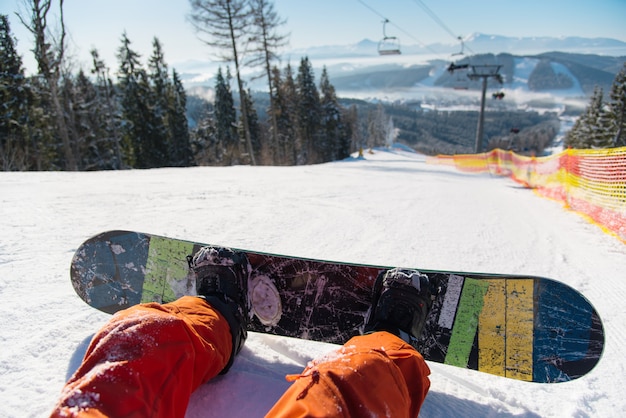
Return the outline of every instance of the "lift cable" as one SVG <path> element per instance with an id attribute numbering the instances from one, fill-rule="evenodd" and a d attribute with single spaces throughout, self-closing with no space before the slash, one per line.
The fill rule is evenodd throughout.
<path id="1" fill-rule="evenodd" d="M 456 40 L 461 40 L 461 43 L 463 38 L 454 33 L 422 0 L 412 0 L 420 7 L 445 31 L 449 34 Z M 469 50 L 473 54 L 475 54 L 470 48 L 462 43 L 462 51 L 465 49 Z"/>
<path id="2" fill-rule="evenodd" d="M 416 41 L 419 45 L 437 55 L 441 55 L 423 42 L 390 20 L 382 14 L 373 8 L 362 0 L 356 0 L 360 3 L 365 7 L 391 25 L 409 37 Z"/>

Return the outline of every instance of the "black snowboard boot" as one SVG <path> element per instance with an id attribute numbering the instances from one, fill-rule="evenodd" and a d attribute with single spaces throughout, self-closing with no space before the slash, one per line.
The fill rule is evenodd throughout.
<path id="1" fill-rule="evenodd" d="M 194 272 L 196 280 L 196 290 L 198 297 L 204 298 L 213 307 L 219 311 L 228 321 L 233 341 L 233 351 L 228 363 L 221 374 L 226 373 L 232 364 L 235 356 L 241 349 L 247 337 L 247 326 L 249 322 L 250 303 L 248 297 L 248 279 L 251 269 L 250 264 L 245 254 L 236 252 L 228 248 L 201 247 L 193 256 L 189 255 L 187 259 L 190 269 Z"/>
<path id="2" fill-rule="evenodd" d="M 427 316 L 432 305 L 431 286 L 428 277 L 416 270 L 402 269 L 396 268 L 380 274 L 377 278 L 374 286 L 372 306 L 363 332 L 368 333 L 379 331 L 385 331 L 395 334 L 413 346 L 421 334 Z"/>

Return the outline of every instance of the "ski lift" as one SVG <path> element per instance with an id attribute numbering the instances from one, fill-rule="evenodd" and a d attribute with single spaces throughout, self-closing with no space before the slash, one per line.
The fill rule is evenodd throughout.
<path id="1" fill-rule="evenodd" d="M 448 72 L 452 75 L 452 80 L 451 84 L 453 89 L 458 90 L 467 90 L 469 87 L 469 81 L 467 72 L 469 68 L 469 64 L 457 64 L 453 61 L 448 68 Z M 452 54 L 452 57 L 461 55 L 460 56 L 464 55 L 464 42 L 462 37 L 458 35 L 457 39 L 460 41 L 461 47 L 461 51 Z"/>
<path id="2" fill-rule="evenodd" d="M 492 96 L 494 99 L 501 100 L 505 97 L 505 93 L 501 91 L 500 91 L 492 93 Z"/>
<path id="3" fill-rule="evenodd" d="M 401 54 L 400 46 L 400 42 L 398 38 L 394 36 L 391 37 L 386 35 L 386 24 L 390 21 L 386 18 L 383 22 L 383 39 L 379 42 L 378 47 L 378 51 L 379 55 L 397 55 Z"/>
<path id="4" fill-rule="evenodd" d="M 457 37 L 461 44 L 461 48 L 460 52 L 456 53 L 453 53 L 452 56 L 460 55 L 464 55 L 464 42 L 462 37 L 460 36 Z"/>
<path id="5" fill-rule="evenodd" d="M 453 89 L 458 90 L 467 90 L 469 86 L 469 80 L 467 76 L 467 72 L 470 64 L 459 64 L 451 63 L 447 70 L 451 74 L 452 78 L 451 85 Z"/>

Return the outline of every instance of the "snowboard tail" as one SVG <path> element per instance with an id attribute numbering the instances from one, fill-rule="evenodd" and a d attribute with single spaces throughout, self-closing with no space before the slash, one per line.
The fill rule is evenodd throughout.
<path id="1" fill-rule="evenodd" d="M 604 346 L 603 326 L 596 310 L 578 291 L 562 283 L 539 277 L 419 270 L 440 287 L 421 336 L 414 345 L 426 360 L 479 371 L 518 380 L 548 383 L 573 380 L 586 374 L 599 362 Z M 248 292 L 252 300 L 253 314 L 249 331 L 341 344 L 361 333 L 370 307 L 372 289 L 376 277 L 391 267 L 349 264 L 275 255 L 239 249 L 246 253 L 252 266 Z M 110 314 L 143 302 L 171 303 L 182 295 L 195 295 L 195 281 L 190 275 L 186 257 L 206 244 L 129 231 L 108 231 L 89 239 L 77 249 L 71 264 L 71 281 L 78 295 L 91 306 Z"/>

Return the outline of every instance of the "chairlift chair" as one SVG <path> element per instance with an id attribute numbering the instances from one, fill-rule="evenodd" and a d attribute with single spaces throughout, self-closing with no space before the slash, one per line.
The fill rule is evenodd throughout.
<path id="1" fill-rule="evenodd" d="M 379 42 L 378 47 L 378 51 L 379 55 L 397 55 L 401 54 L 400 43 L 398 38 L 394 36 L 387 36 L 386 31 L 386 24 L 390 21 L 386 18 L 383 22 L 383 39 Z"/>
<path id="2" fill-rule="evenodd" d="M 460 55 L 464 55 L 464 42 L 462 37 L 460 36 L 457 37 L 461 44 L 461 48 L 460 52 L 456 53 L 453 53 L 452 56 Z"/>
<path id="3" fill-rule="evenodd" d="M 467 90 L 469 87 L 469 79 L 467 76 L 467 72 L 470 64 L 455 64 L 454 62 L 449 65 L 447 70 L 451 75 L 452 79 L 451 84 L 452 88 L 456 90 Z"/>

